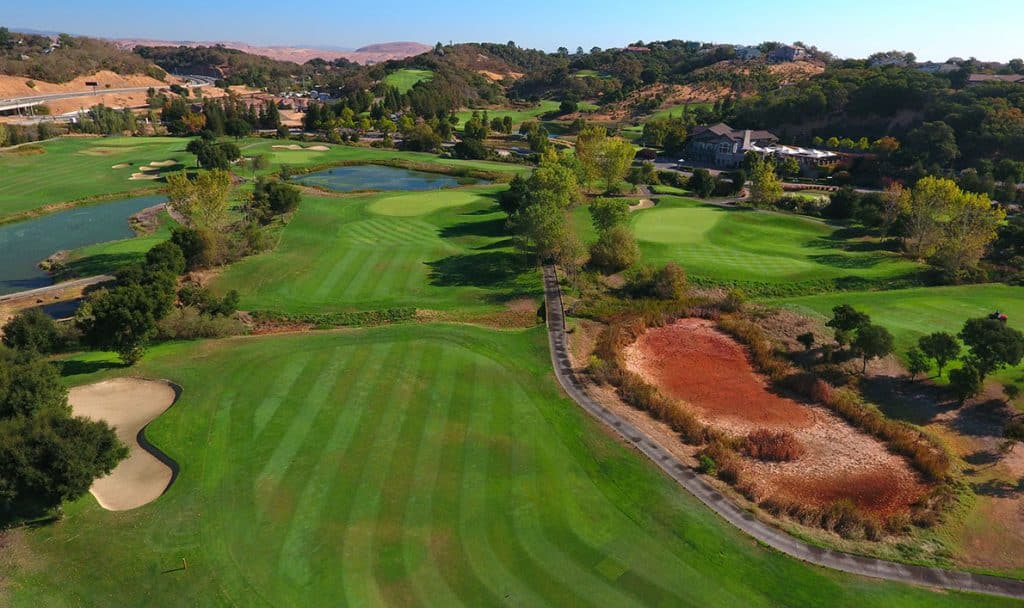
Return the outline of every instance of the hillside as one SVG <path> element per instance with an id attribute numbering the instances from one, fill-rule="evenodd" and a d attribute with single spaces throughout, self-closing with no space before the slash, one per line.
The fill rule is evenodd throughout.
<path id="1" fill-rule="evenodd" d="M 316 58 L 332 61 L 342 59 L 363 65 L 407 58 L 431 50 L 430 46 L 414 42 L 392 42 L 375 44 L 361 47 L 353 51 L 299 46 L 263 46 L 234 41 L 174 41 L 129 38 L 115 40 L 114 44 L 122 49 L 129 50 L 139 47 L 221 47 L 232 49 L 278 61 L 285 61 L 300 64 Z"/>
<path id="2" fill-rule="evenodd" d="M 0 27 L 0 74 L 23 77 L 53 83 L 66 83 L 78 77 L 104 70 L 119 74 L 144 74 L 156 79 L 164 78 L 163 71 L 135 53 L 121 49 L 111 42 L 92 38 L 61 35 L 55 38 L 39 35 L 11 32 L 5 27 Z"/>

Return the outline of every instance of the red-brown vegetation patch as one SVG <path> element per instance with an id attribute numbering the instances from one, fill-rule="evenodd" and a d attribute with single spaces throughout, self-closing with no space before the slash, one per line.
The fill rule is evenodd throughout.
<path id="1" fill-rule="evenodd" d="M 712 429 L 739 437 L 760 431 L 783 432 L 804 452 L 790 462 L 763 462 L 745 457 L 740 466 L 740 477 L 754 498 L 827 509 L 838 501 L 848 501 L 878 518 L 905 512 L 928 489 L 905 459 L 888 451 L 882 441 L 854 428 L 824 408 L 798 402 L 772 393 L 764 379 L 754 371 L 745 348 L 716 329 L 711 321 L 687 318 L 670 325 L 648 329 L 637 341 L 622 351 L 624 368 L 640 375 L 669 396 L 686 402 L 688 409 Z"/>
<path id="2" fill-rule="evenodd" d="M 765 429 L 760 429 L 749 434 L 744 445 L 744 450 L 747 455 L 758 460 L 776 462 L 786 462 L 796 460 L 805 454 L 806 450 L 793 434 L 787 431 L 772 431 Z"/>
<path id="3" fill-rule="evenodd" d="M 688 402 L 702 420 L 733 432 L 744 434 L 763 428 L 792 430 L 813 425 L 813 415 L 807 407 L 769 392 L 765 382 L 753 369 L 742 346 L 715 329 L 712 322 L 700 319 L 685 319 L 674 324 L 646 331 L 635 343 L 624 350 L 626 368 L 642 374 L 670 396 Z"/>

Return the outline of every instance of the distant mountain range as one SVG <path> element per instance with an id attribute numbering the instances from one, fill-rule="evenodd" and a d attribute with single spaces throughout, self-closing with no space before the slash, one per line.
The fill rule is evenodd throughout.
<path id="1" fill-rule="evenodd" d="M 234 41 L 174 41 L 136 38 L 124 38 L 122 39 L 108 39 L 123 49 L 130 50 L 136 46 L 210 46 L 219 45 L 253 54 L 265 56 L 277 60 L 303 63 L 314 58 L 321 58 L 328 61 L 343 57 L 355 63 L 368 64 L 409 57 L 429 51 L 432 46 L 415 42 L 388 42 L 368 45 L 353 50 L 347 47 L 327 45 L 316 47 L 294 46 L 263 46 Z M 58 32 L 40 30 L 29 28 L 11 27 L 10 30 L 30 34 L 57 36 Z"/>
<path id="2" fill-rule="evenodd" d="M 140 45 L 147 46 L 210 46 L 219 45 L 252 54 L 260 55 L 282 61 L 291 61 L 300 64 L 315 58 L 320 58 L 328 61 L 341 58 L 360 64 L 369 64 L 409 57 L 429 51 L 432 47 L 425 44 L 413 42 L 393 42 L 374 44 L 351 50 L 344 50 L 337 48 L 321 48 L 290 46 L 261 46 L 232 41 L 170 41 L 143 39 L 114 39 L 114 43 L 121 48 L 128 50 Z"/>

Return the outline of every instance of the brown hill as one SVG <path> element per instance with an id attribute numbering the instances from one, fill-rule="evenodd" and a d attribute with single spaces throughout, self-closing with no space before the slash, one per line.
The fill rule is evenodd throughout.
<path id="1" fill-rule="evenodd" d="M 430 46 L 412 42 L 397 42 L 376 44 L 362 47 L 354 51 L 345 51 L 286 46 L 259 46 L 242 42 L 224 41 L 199 42 L 193 41 L 167 41 L 144 39 L 121 39 L 114 41 L 120 48 L 131 49 L 137 46 L 212 46 L 221 45 L 225 47 L 281 61 L 289 61 L 301 64 L 315 58 L 319 58 L 329 61 L 340 58 L 346 59 L 355 63 L 368 64 L 410 57 L 430 50 Z"/>

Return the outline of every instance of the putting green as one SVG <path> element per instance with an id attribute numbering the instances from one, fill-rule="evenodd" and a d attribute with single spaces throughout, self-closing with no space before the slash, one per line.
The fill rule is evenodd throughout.
<path id="1" fill-rule="evenodd" d="M 375 214 L 398 217 L 409 217 L 427 215 L 443 209 L 465 206 L 479 201 L 479 194 L 469 191 L 443 190 L 432 192 L 422 192 L 398 194 L 377 199 L 368 205 L 367 209 Z"/>
<path id="2" fill-rule="evenodd" d="M 814 568 L 767 550 L 727 525 L 633 452 L 617 443 L 560 393 L 552 379 L 544 330 L 500 332 L 462 326 L 397 326 L 378 329 L 159 345 L 132 373 L 175 379 L 184 390 L 178 404 L 151 424 L 146 435 L 180 465 L 180 474 L 164 496 L 138 509 L 119 513 L 104 512 L 89 495 L 68 506 L 60 524 L 22 531 L 4 548 L 5 582 L 0 598 L 4 606 L 422 606 L 744 606 L 937 607 L 1010 606 L 1009 601 L 881 583 Z M 66 365 L 76 384 L 122 372 L 118 370 L 93 371 L 103 363 L 90 356 Z"/>
<path id="3" fill-rule="evenodd" d="M 724 283 L 760 285 L 766 284 L 789 285 L 809 282 L 856 279 L 869 281 L 892 279 L 914 274 L 920 267 L 891 252 L 878 250 L 877 244 L 869 240 L 847 238 L 837 229 L 819 221 L 797 216 L 720 207 L 689 199 L 667 196 L 662 197 L 657 207 L 633 213 L 632 219 L 644 262 L 662 264 L 671 261 L 679 263 L 693 276 Z M 577 223 L 584 225 L 590 220 L 585 209 L 578 211 Z"/>

